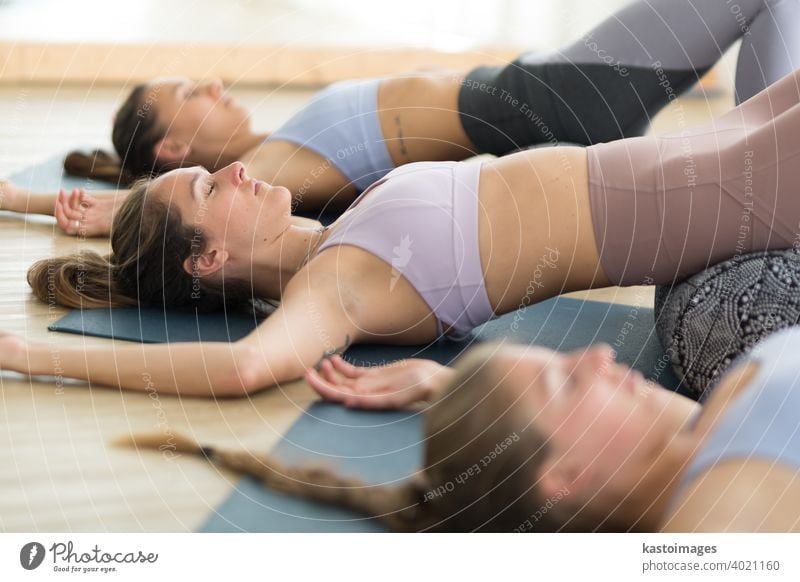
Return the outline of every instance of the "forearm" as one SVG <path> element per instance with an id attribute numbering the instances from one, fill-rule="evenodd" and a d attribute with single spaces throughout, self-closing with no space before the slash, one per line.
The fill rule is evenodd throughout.
<path id="1" fill-rule="evenodd" d="M 240 396 L 256 388 L 252 383 L 254 355 L 251 349 L 235 343 L 182 343 L 162 345 L 128 345 L 120 347 L 86 349 L 37 344 L 30 345 L 27 356 L 27 366 L 23 365 L 20 371 L 36 375 L 52 375 L 85 380 L 96 384 L 134 390 L 193 396 Z M 264 379 L 263 368 L 259 377 Z"/>
<path id="2" fill-rule="evenodd" d="M 19 189 L 13 198 L 7 201 L 0 198 L 0 210 L 5 210 L 15 212 L 32 214 L 53 215 L 58 194 L 47 192 L 36 192 L 29 190 L 23 190 Z M 131 190 L 99 190 L 90 192 L 91 196 L 99 200 L 111 200 L 118 198 L 117 203 L 121 203 Z"/>
<path id="3" fill-rule="evenodd" d="M 55 204 L 57 197 L 57 193 L 45 193 L 33 192 L 29 190 L 19 190 L 13 200 L 0 200 L 0 209 L 14 212 L 36 214 L 53 215 Z"/>

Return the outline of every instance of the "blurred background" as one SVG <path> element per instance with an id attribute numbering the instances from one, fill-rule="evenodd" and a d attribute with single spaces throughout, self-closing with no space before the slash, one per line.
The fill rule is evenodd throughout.
<path id="1" fill-rule="evenodd" d="M 490 0 L 406 0 L 402 3 L 375 0 L 110 0 L 6 0 L 1 2 L 0 35 L 4 40 L 52 42 L 120 43 L 183 42 L 205 44 L 364 46 L 419 46 L 448 51 L 460 51 L 489 46 L 524 47 L 551 47 L 572 37 L 573 30 L 589 26 L 610 11 L 624 4 L 626 0 Z"/>
<path id="2" fill-rule="evenodd" d="M 424 68 L 446 67 L 465 71 L 478 64 L 500 64 L 524 50 L 553 49 L 576 39 L 629 0 L 407 0 L 400 2 L 365 0 L 0 0 L 0 176 L 7 176 L 36 161 L 77 146 L 108 147 L 112 114 L 132 85 L 159 76 L 185 76 L 197 79 L 220 77 L 240 99 L 254 109 L 254 124 L 268 129 L 279 125 L 319 87 L 340 79 L 377 76 Z M 702 82 L 703 98 L 729 95 L 735 50 Z"/>
<path id="3" fill-rule="evenodd" d="M 569 42 L 624 4 L 627 0 L 419 0 L 399 2 L 359 0 L 0 0 L 0 52 L 3 64 L 2 81 L 73 82 L 128 82 L 148 79 L 157 74 L 215 75 L 240 84 L 280 83 L 318 85 L 345 77 L 367 76 L 422 66 L 461 66 L 498 59 L 502 61 L 522 50 L 552 49 Z"/>

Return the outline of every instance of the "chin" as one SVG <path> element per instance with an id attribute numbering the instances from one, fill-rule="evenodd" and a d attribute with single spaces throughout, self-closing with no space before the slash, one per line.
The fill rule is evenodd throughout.
<path id="1" fill-rule="evenodd" d="M 281 207 L 285 208 L 285 212 L 289 215 L 293 214 L 292 213 L 293 207 L 293 197 L 292 193 L 288 188 L 281 186 L 275 187 L 276 195 L 280 197 L 281 201 Z"/>
<path id="2" fill-rule="evenodd" d="M 269 185 L 265 193 L 265 211 L 271 215 L 284 214 L 291 215 L 292 211 L 292 201 L 293 197 L 291 191 L 282 186 L 275 186 Z"/>
<path id="3" fill-rule="evenodd" d="M 240 114 L 239 125 L 244 128 L 249 132 L 251 129 L 251 113 L 249 109 L 245 106 L 240 104 L 236 104 L 235 108 Z"/>

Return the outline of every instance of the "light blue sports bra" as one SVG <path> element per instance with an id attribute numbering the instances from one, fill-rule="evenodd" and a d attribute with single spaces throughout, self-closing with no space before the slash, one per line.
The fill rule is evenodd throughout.
<path id="1" fill-rule="evenodd" d="M 387 149 L 378 118 L 378 90 L 381 79 L 338 81 L 316 94 L 308 104 L 268 137 L 266 141 L 283 140 L 305 147 L 326 159 L 336 168 L 361 192 L 371 184 L 382 178 L 395 167 Z"/>
<path id="2" fill-rule="evenodd" d="M 778 462 L 793 469 L 800 469 L 800 366 L 797 361 L 800 350 L 800 327 L 792 327 L 775 334 L 757 344 L 750 353 L 739 358 L 733 365 L 753 360 L 760 364 L 759 369 L 744 392 L 740 393 L 725 411 L 724 415 L 705 441 L 681 479 L 679 492 L 706 470 L 717 464 L 733 458 L 756 458 Z"/>

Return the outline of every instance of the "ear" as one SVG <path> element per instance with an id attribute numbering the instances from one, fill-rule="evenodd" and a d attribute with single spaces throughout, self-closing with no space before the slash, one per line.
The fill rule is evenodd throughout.
<path id="1" fill-rule="evenodd" d="M 594 471 L 592 465 L 579 464 L 569 457 L 562 457 L 558 459 L 549 459 L 544 461 L 540 467 L 537 482 L 539 488 L 544 498 L 551 498 L 560 493 L 568 492 L 571 496 L 575 494 L 575 498 L 587 499 L 596 492 L 594 485 Z"/>
<path id="2" fill-rule="evenodd" d="M 167 136 L 157 142 L 154 146 L 153 152 L 157 160 L 164 162 L 179 162 L 184 160 L 189 154 L 191 149 L 189 144 Z"/>
<path id="3" fill-rule="evenodd" d="M 184 270 L 189 274 L 200 278 L 209 276 L 221 270 L 229 257 L 229 252 L 217 249 L 210 249 L 199 255 L 193 254 L 185 259 L 183 266 Z"/>

